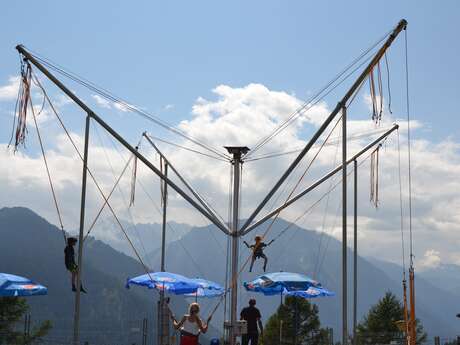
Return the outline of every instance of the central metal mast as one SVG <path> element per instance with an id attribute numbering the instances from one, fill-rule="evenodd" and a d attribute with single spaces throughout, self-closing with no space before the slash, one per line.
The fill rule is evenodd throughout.
<path id="1" fill-rule="evenodd" d="M 232 281 L 230 285 L 231 291 L 230 327 L 229 342 L 230 345 L 236 345 L 236 323 L 238 318 L 237 301 L 238 286 L 237 281 L 239 272 L 238 269 L 239 241 L 239 211 L 240 189 L 240 182 L 241 178 L 240 174 L 242 165 L 241 157 L 249 151 L 249 147 L 225 147 L 229 153 L 233 155 L 232 166 L 233 164 L 233 181 L 232 204 L 232 214 L 231 231 L 230 236 L 232 236 L 231 265 L 231 271 Z"/>

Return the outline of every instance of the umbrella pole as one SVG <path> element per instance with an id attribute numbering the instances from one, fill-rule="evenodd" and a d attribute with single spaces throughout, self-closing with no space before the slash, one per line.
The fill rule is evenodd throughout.
<path id="1" fill-rule="evenodd" d="M 283 325 L 283 321 L 280 315 L 280 320 L 279 318 L 280 324 L 279 329 L 280 327 L 279 334 L 279 344 L 282 345 L 282 335 Z M 280 313 L 281 315 L 281 308 L 283 304 L 283 292 L 281 289 L 280 296 Z"/>
<path id="2" fill-rule="evenodd" d="M 298 315 L 298 304 L 297 297 L 294 297 L 294 342 L 293 340 L 294 345 L 297 345 L 298 325 L 299 318 Z"/>
<path id="3" fill-rule="evenodd" d="M 280 319 L 280 336 L 279 341 L 280 345 L 282 345 L 282 339 L 283 325 L 283 321 L 284 320 Z"/>

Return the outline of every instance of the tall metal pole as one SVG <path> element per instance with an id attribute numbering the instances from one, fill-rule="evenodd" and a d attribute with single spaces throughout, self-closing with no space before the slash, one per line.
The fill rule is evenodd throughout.
<path id="1" fill-rule="evenodd" d="M 414 270 L 412 264 L 409 270 L 409 277 L 410 283 L 409 287 L 410 297 L 410 344 L 412 345 L 416 345 L 416 329 L 415 308 L 415 291 L 414 274 Z"/>
<path id="2" fill-rule="evenodd" d="M 233 163 L 233 174 L 234 178 L 233 183 L 233 191 L 232 196 L 233 202 L 232 209 L 233 207 L 231 230 L 232 241 L 231 264 L 232 279 L 231 290 L 231 296 L 230 321 L 231 323 L 229 345 L 236 345 L 236 336 L 235 329 L 237 318 L 237 309 L 238 285 L 237 281 L 238 277 L 239 234 L 239 209 L 240 187 L 240 174 L 242 161 L 241 160 L 242 155 L 250 150 L 246 147 L 226 147 L 229 153 L 233 155 L 232 165 Z"/>
<path id="3" fill-rule="evenodd" d="M 239 193 L 241 154 L 235 153 L 233 163 L 234 167 L 233 200 L 233 208 L 232 231 L 231 235 L 232 237 L 232 262 L 231 266 L 232 272 L 231 299 L 231 322 L 230 345 L 236 345 L 235 327 L 237 316 L 237 303 L 238 284 L 237 282 L 238 270 L 239 240 L 238 233 Z"/>
<path id="4" fill-rule="evenodd" d="M 357 160 L 354 160 L 354 241 L 353 274 L 354 281 L 353 286 L 354 291 L 353 292 L 353 345 L 357 345 L 357 336 L 356 332 L 357 326 L 357 289 L 358 285 L 357 274 L 357 258 L 358 260 L 357 249 L 358 242 L 357 239 L 357 214 L 358 206 L 357 208 L 358 198 L 358 167 Z"/>
<path id="5" fill-rule="evenodd" d="M 162 198 L 163 207 L 162 222 L 162 236 L 161 259 L 161 271 L 164 272 L 165 270 L 165 256 L 166 234 L 167 210 L 167 184 L 164 180 L 160 180 L 160 183 L 163 185 L 162 190 L 163 191 Z M 166 345 L 170 342 L 167 340 L 169 336 L 167 331 L 168 329 L 166 325 L 165 318 L 164 293 L 164 289 L 160 291 L 159 326 L 160 324 L 159 331 L 160 345 Z M 167 177 L 168 169 L 168 165 L 165 161 L 164 168 L 164 176 Z M 166 321 L 168 320 L 166 317 Z"/>
<path id="6" fill-rule="evenodd" d="M 342 345 L 348 345 L 348 329 L 347 318 L 348 320 L 347 307 L 348 291 L 347 280 L 348 276 L 347 271 L 347 163 L 347 128 L 346 124 L 347 120 L 347 111 L 346 106 L 342 103 Z"/>
<path id="7" fill-rule="evenodd" d="M 166 236 L 167 208 L 167 183 L 164 182 L 166 181 L 160 180 L 163 185 L 163 196 L 162 194 L 163 201 L 162 199 L 163 205 L 163 212 L 162 217 L 163 215 L 162 224 L 162 240 L 161 261 L 161 271 L 164 272 L 165 270 L 165 252 Z M 168 172 L 168 165 L 169 164 L 165 163 L 164 168 L 164 174 L 167 178 Z"/>
<path id="8" fill-rule="evenodd" d="M 77 276 L 77 283 L 75 295 L 74 329 L 73 340 L 74 345 L 78 345 L 79 343 L 80 313 L 81 279 L 82 274 L 83 254 L 84 231 L 85 215 L 86 193 L 87 174 L 88 152 L 89 140 L 90 120 L 91 118 L 89 112 L 86 118 L 84 147 L 83 162 L 82 184 L 80 217 L 78 257 Z"/>

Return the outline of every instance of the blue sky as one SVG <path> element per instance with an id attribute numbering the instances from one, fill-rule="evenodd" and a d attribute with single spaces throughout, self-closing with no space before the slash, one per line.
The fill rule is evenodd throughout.
<path id="1" fill-rule="evenodd" d="M 456 107 L 459 94 L 457 83 L 460 78 L 458 27 L 460 5 L 459 1 L 384 1 L 380 2 L 358 1 L 236 1 L 227 2 L 205 1 L 162 2 L 142 1 L 80 1 L 72 4 L 54 1 L 34 2 L 8 2 L 2 5 L 2 34 L 0 38 L 2 57 L 0 80 L 4 85 L 8 77 L 18 72 L 18 61 L 14 45 L 21 43 L 137 104 L 147 108 L 173 123 L 190 116 L 191 107 L 198 96 L 209 97 L 211 90 L 219 84 L 240 87 L 252 82 L 260 83 L 272 89 L 295 93 L 301 100 L 321 86 L 339 71 L 361 51 L 394 26 L 400 18 L 406 18 L 409 23 L 409 35 L 412 113 L 417 119 L 426 123 L 431 132 L 426 134 L 436 141 L 449 136 L 458 139 L 458 111 Z M 401 40 L 395 44 L 393 56 L 395 65 L 402 63 L 402 51 Z M 167 112 L 162 111 L 169 103 L 175 107 Z"/>
<path id="2" fill-rule="evenodd" d="M 222 146 L 238 136 L 254 140 L 270 132 L 262 130 L 267 123 L 273 125 L 332 78 L 365 49 L 393 28 L 402 17 L 408 20 L 411 114 L 422 126 L 414 131 L 414 212 L 419 232 L 416 247 L 421 259 L 425 253 L 427 263 L 452 262 L 460 264 L 460 234 L 454 230 L 460 222 L 460 154 L 459 113 L 458 109 L 460 70 L 458 63 L 460 51 L 459 35 L 460 1 L 265 1 L 163 1 L 79 1 L 74 3 L 53 1 L 5 2 L 2 6 L 0 25 L 0 146 L 8 142 L 13 118 L 14 98 L 2 99 L 1 93 L 19 71 L 18 55 L 14 47 L 20 43 L 173 124 L 184 121 L 189 134 L 201 134 L 213 144 Z M 0 149 L 0 159 L 12 159 L 0 171 L 0 184 L 6 193 L 0 193 L 0 205 L 26 205 L 56 223 L 51 203 L 42 203 L 44 196 L 49 200 L 49 191 L 36 143 L 32 139 L 24 155 L 10 156 Z M 388 183 L 382 187 L 382 206 L 378 213 L 369 210 L 368 195 L 362 197 L 363 221 L 368 231 L 364 238 L 372 249 L 367 254 L 398 261 L 400 236 L 394 223 L 399 211 L 395 181 L 396 157 L 393 144 L 386 152 L 390 158 L 382 176 Z M 55 121 L 42 122 L 52 167 L 59 180 L 58 193 L 65 204 L 66 218 L 78 221 L 79 166 L 59 136 Z M 205 162 L 198 164 L 170 150 L 190 179 L 214 202 L 225 200 L 228 167 L 213 174 L 214 166 Z M 389 52 L 394 118 L 404 117 L 404 35 L 400 35 Z M 105 119 L 134 143 L 145 129 L 157 134 L 158 129 L 149 123 L 112 108 L 97 107 Z M 245 194 L 253 207 L 290 161 L 285 161 L 248 170 L 247 181 L 255 178 L 255 188 Z M 363 121 L 369 119 L 369 108 L 361 96 L 349 114 L 357 129 L 364 129 Z M 76 107 L 68 104 L 61 107 L 71 130 L 81 134 L 83 119 Z M 286 134 L 279 146 L 285 149 L 299 146 L 309 137 L 302 127 Z M 326 99 L 326 105 L 315 110 L 320 119 L 346 91 L 343 86 Z M 93 156 L 109 189 L 112 175 L 102 164 L 103 156 L 95 144 Z M 192 221 L 187 209 L 178 205 L 171 213 L 176 220 Z M 94 107 L 96 101 L 76 86 L 65 81 Z M 317 213 L 307 225 L 314 228 L 321 227 L 321 214 Z M 333 162 L 333 149 L 323 162 L 323 167 Z M 382 240 L 381 230 L 394 231 Z M 51 89 L 51 96 L 59 101 L 57 89 Z M 153 221 L 146 218 L 139 212 L 140 221 Z M 94 205 L 98 205 L 97 195 L 92 196 Z M 216 206 L 225 211 L 225 204 Z M 380 246 L 373 248 L 377 238 Z M 206 122 L 215 115 L 214 122 Z"/>

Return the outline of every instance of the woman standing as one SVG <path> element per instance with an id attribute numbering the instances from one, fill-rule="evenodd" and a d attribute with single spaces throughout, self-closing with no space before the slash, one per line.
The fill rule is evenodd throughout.
<path id="1" fill-rule="evenodd" d="M 171 313 L 171 319 L 172 319 L 174 328 L 177 330 L 179 329 L 181 334 L 181 338 L 180 345 L 198 345 L 198 338 L 201 333 L 206 333 L 208 329 L 208 325 L 211 320 L 211 315 L 205 324 L 203 322 L 199 316 L 200 307 L 198 303 L 191 303 L 189 307 L 189 314 L 184 315 L 179 323 Z"/>

